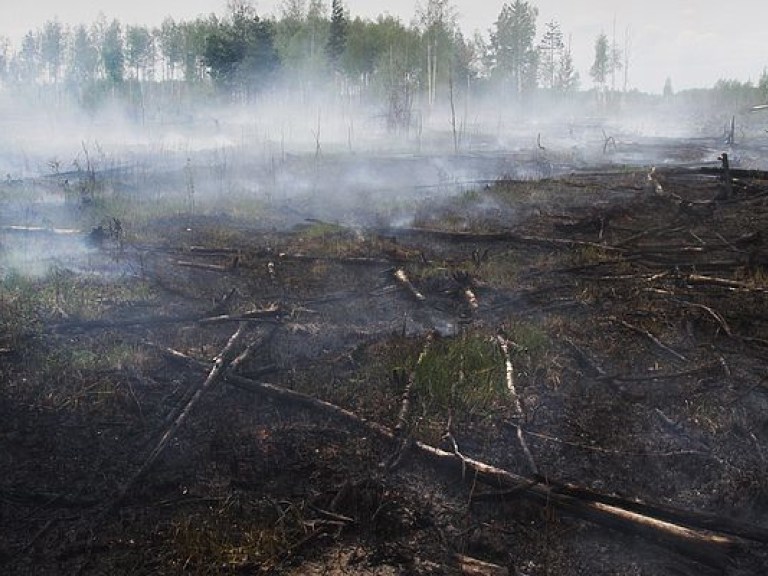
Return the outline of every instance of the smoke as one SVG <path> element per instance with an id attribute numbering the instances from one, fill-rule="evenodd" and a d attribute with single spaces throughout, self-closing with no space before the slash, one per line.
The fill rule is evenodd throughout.
<path id="1" fill-rule="evenodd" d="M 136 102 L 114 97 L 87 109 L 64 94 L 37 99 L 7 90 L 0 92 L 0 225 L 81 229 L 84 236 L 107 217 L 146 222 L 164 215 L 191 217 L 206 216 L 247 219 L 270 228 L 294 226 L 311 217 L 358 227 L 411 225 L 416 214 L 439 212 L 440 205 L 472 190 L 482 190 L 500 179 L 534 180 L 599 166 L 648 166 L 713 162 L 728 147 L 736 167 L 764 168 L 767 115 L 730 108 L 714 109 L 691 96 L 655 97 L 633 93 L 615 95 L 611 102 L 600 102 L 592 92 L 514 102 L 502 91 L 463 92 L 440 94 L 432 106 L 415 99 L 408 114 L 394 124 L 387 104 L 338 91 L 338 87 L 296 93 L 277 86 L 250 104 L 228 104 L 215 97 L 148 100 L 138 110 Z M 40 240 L 14 233 L 2 235 L 2 266 L 40 274 L 54 262 L 71 262 L 89 257 L 89 246 L 52 233 Z M 500 206 L 484 205 L 479 193 L 473 214 L 499 214 Z M 724 125 L 735 122 L 736 146 L 724 140 Z"/>

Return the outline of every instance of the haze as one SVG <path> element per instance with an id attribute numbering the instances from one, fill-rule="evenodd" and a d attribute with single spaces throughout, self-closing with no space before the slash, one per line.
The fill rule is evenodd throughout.
<path id="1" fill-rule="evenodd" d="M 667 77 L 671 78 L 675 89 L 712 86 L 718 79 L 733 79 L 756 82 L 768 62 L 764 38 L 765 23 L 768 19 L 768 4 L 749 0 L 733 0 L 727 4 L 681 0 L 647 0 L 642 3 L 605 0 L 582 0 L 578 2 L 559 2 L 555 0 L 537 0 L 531 3 L 539 8 L 539 34 L 547 20 L 558 19 L 566 36 L 570 37 L 575 61 L 585 88 L 589 83 L 589 68 L 594 57 L 594 40 L 602 30 L 612 38 L 615 29 L 617 43 L 622 49 L 628 39 L 630 51 L 629 87 L 656 93 L 661 91 Z M 191 19 L 201 14 L 224 13 L 226 6 L 225 0 L 168 0 L 161 2 L 125 2 L 121 0 L 72 0 L 65 3 L 55 0 L 40 0 L 35 2 L 19 3 L 4 13 L 0 33 L 16 41 L 26 32 L 55 17 L 68 24 L 94 21 L 100 12 L 127 23 L 158 24 L 168 15 L 178 19 Z M 498 1 L 454 0 L 461 27 L 468 36 L 479 30 L 486 38 L 504 2 Z M 416 4 L 415 0 L 394 0 L 384 3 L 361 0 L 349 0 L 345 3 L 351 16 L 374 18 L 380 13 L 391 13 L 407 23 L 412 20 Z M 281 0 L 262 0 L 255 4 L 260 15 L 270 15 L 278 13 Z"/>

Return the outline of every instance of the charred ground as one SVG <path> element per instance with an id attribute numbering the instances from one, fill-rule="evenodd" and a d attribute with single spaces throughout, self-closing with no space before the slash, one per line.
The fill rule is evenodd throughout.
<path id="1" fill-rule="evenodd" d="M 213 211 L 119 220 L 119 229 L 96 197 L 54 207 L 14 202 L 13 182 L 6 182 L 3 251 L 43 250 L 86 216 L 103 227 L 87 248 L 76 233 L 45 273 L 31 277 L 7 268 L 0 292 L 2 387 L 0 394 L 0 560 L 8 574 L 190 573 L 415 574 L 759 574 L 766 559 L 768 496 L 768 388 L 764 360 L 768 346 L 767 272 L 768 174 L 732 173 L 729 188 L 715 169 L 613 167 L 609 170 L 581 171 L 541 180 L 502 179 L 438 200 L 428 198 L 354 225 L 302 217 L 294 202 L 270 201 L 258 207 L 258 217 Z M 688 546 L 642 523 L 654 515 L 703 536 Z M 635 509 L 639 522 L 616 522 L 584 511 L 600 504 Z M 501 484 L 476 471 L 475 460 L 522 477 L 522 489 Z M 218 357 L 223 368 L 246 349 L 233 368 L 189 404 Z M 432 458 L 420 447 L 438 446 L 459 463 Z M 406 227 L 390 224 L 406 208 L 416 214 Z M 718 536 L 733 538 L 726 546 L 711 543 Z"/>

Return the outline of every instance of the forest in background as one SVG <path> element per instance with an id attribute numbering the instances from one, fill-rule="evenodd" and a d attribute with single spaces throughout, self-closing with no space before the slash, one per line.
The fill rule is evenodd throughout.
<path id="1" fill-rule="evenodd" d="M 128 25 L 102 15 L 93 23 L 66 27 L 55 18 L 28 32 L 18 45 L 0 37 L 0 84 L 7 93 L 23 96 L 24 102 L 53 109 L 76 108 L 92 113 L 118 102 L 132 118 L 141 121 L 166 118 L 194 108 L 199 102 L 249 104 L 265 98 L 302 105 L 324 99 L 336 103 L 352 102 L 380 109 L 390 130 L 407 129 L 437 108 L 466 107 L 471 99 L 481 107 L 492 98 L 513 111 L 538 112 L 565 107 L 600 113 L 639 103 L 673 101 L 684 106 L 730 114 L 768 102 L 768 72 L 763 72 L 757 83 L 725 78 L 708 88 L 675 92 L 669 77 L 660 96 L 631 90 L 632 40 L 626 32 L 621 38 L 600 34 L 594 41 L 594 59 L 589 70 L 576 70 L 570 48 L 570 33 L 556 20 L 540 23 L 535 3 L 519 0 L 503 4 L 487 38 L 480 34 L 467 38 L 460 29 L 456 9 L 449 0 L 425 0 L 417 5 L 411 24 L 389 15 L 366 19 L 352 15 L 339 0 L 285 0 L 277 17 L 263 17 L 248 0 L 233 0 L 222 15 L 213 14 L 186 21 L 168 17 L 160 26 Z"/>

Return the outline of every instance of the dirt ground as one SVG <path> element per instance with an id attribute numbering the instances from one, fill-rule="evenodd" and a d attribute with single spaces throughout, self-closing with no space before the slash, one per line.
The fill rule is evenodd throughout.
<path id="1" fill-rule="evenodd" d="M 408 225 L 353 225 L 310 219 L 296 224 L 279 201 L 265 207 L 261 219 L 206 213 L 156 216 L 140 223 L 102 219 L 100 232 L 64 233 L 91 206 L 35 206 L 39 229 L 10 229 L 25 208 L 6 199 L 0 249 L 39 253 L 66 246 L 45 274 L 27 277 L 6 264 L 0 298 L 0 570 L 6 574 L 499 574 L 522 575 L 763 574 L 768 561 L 768 381 L 764 367 L 768 347 L 768 175 L 735 172 L 732 179 L 693 167 L 615 168 L 575 172 L 541 180 L 503 180 L 418 206 Z M 352 416 L 264 392 L 257 383 L 269 383 L 347 409 Z M 490 481 L 459 454 L 531 481 L 516 489 Z M 639 512 L 629 523 L 584 511 L 610 505 Z M 461 465 L 445 470 L 416 444 L 442 448 Z M 685 547 L 663 527 L 644 522 L 654 514 L 690 534 Z M 201 389 L 217 358 L 223 374 Z"/>

